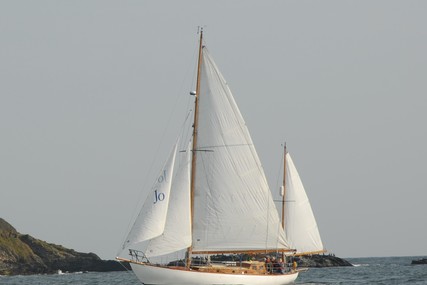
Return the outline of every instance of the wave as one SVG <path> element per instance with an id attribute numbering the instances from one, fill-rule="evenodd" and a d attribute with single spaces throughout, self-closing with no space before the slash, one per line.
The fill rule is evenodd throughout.
<path id="1" fill-rule="evenodd" d="M 372 265 L 370 264 L 351 264 L 355 267 L 366 267 Z"/>
<path id="2" fill-rule="evenodd" d="M 62 275 L 75 274 L 80 274 L 87 273 L 82 271 L 74 272 L 70 272 L 72 273 L 68 272 L 63 272 L 62 270 L 58 270 L 57 273 L 58 275 Z"/>

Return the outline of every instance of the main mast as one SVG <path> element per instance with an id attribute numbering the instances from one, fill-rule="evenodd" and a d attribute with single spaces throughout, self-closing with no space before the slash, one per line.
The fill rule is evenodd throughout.
<path id="1" fill-rule="evenodd" d="M 192 155 L 191 174 L 190 189 L 191 217 L 191 221 L 192 233 L 193 231 L 194 209 L 194 192 L 195 186 L 196 166 L 197 144 L 198 122 L 199 105 L 200 85 L 200 79 L 202 59 L 202 51 L 203 47 L 202 43 L 203 39 L 203 29 L 201 26 L 200 30 L 199 51 L 198 56 L 197 79 L 196 83 L 195 106 L 194 113 L 193 134 Z M 191 263 L 192 246 L 187 248 L 187 267 L 190 267 Z"/>

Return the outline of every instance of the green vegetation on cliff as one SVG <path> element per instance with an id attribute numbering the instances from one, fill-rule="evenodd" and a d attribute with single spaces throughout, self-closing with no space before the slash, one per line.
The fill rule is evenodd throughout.
<path id="1" fill-rule="evenodd" d="M 40 240 L 36 239 L 29 235 L 25 234 L 21 234 L 12 226 L 0 217 L 0 275 L 33 274 L 55 273 L 59 270 L 71 272 L 86 271 L 113 271 L 124 270 L 123 266 L 115 261 L 109 261 L 101 260 L 95 253 L 81 253 L 64 247 L 60 245 L 53 244 Z"/>

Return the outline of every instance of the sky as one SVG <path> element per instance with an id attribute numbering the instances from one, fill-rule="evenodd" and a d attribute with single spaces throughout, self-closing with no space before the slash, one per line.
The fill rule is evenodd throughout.
<path id="1" fill-rule="evenodd" d="M 427 119 L 427 1 L 187 1 L 9 1 L 0 1 L 0 215 L 22 233 L 83 252 L 94 252 L 104 259 L 112 259 L 116 256 L 131 222 L 174 141 L 191 97 L 187 93 L 194 89 L 198 26 L 204 26 L 205 42 L 231 89 L 249 128 L 272 190 L 277 192 L 282 151 L 282 142 L 286 142 L 309 196 L 323 242 L 328 251 L 342 257 L 427 255 L 426 203 Z"/>

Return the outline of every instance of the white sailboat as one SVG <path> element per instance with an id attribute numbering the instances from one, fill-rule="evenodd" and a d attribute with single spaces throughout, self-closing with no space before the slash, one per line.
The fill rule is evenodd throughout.
<path id="1" fill-rule="evenodd" d="M 304 209 L 294 211 L 301 204 L 297 203 L 291 207 L 282 207 L 284 213 L 297 218 L 308 209 L 312 215 L 302 223 L 281 219 L 297 233 L 292 235 L 282 224 L 263 170 L 245 122 L 226 82 L 203 43 L 203 31 L 200 31 L 199 51 L 194 113 L 193 134 L 187 150 L 178 152 L 176 145 L 156 181 L 123 246 L 124 252 L 129 251 L 131 258 L 117 257 L 118 260 L 130 262 L 133 271 L 143 284 L 184 284 L 191 285 L 218 284 L 279 285 L 293 283 L 299 273 L 299 269 L 289 268 L 278 273 L 270 270 L 263 261 L 242 261 L 235 263 L 219 263 L 210 262 L 210 256 L 220 254 L 276 254 L 280 253 L 291 255 L 297 252 L 324 250 L 316 227 L 312 229 L 314 220 L 309 203 L 303 202 Z M 185 250 L 185 263 L 178 265 L 164 265 L 151 263 L 149 259 Z M 302 186 L 301 182 L 293 183 L 291 179 L 284 179 L 286 183 L 284 187 L 283 204 L 287 198 L 297 200 L 306 199 L 299 189 L 295 192 L 294 188 Z M 299 179 L 291 160 L 288 158 L 289 163 L 287 176 Z M 192 257 L 203 256 L 207 259 L 203 264 L 192 264 Z M 311 237 L 298 240 L 306 234 Z M 312 244 L 313 238 L 320 242 Z"/>

